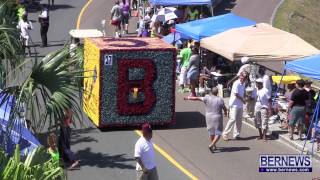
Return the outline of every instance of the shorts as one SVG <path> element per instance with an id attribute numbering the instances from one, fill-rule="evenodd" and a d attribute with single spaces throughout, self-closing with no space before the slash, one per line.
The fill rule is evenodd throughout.
<path id="1" fill-rule="evenodd" d="M 255 126 L 256 128 L 267 129 L 268 127 L 268 110 L 265 108 L 259 108 L 255 110 L 255 116 L 254 120 Z"/>
<path id="2" fill-rule="evenodd" d="M 128 15 L 124 15 L 122 16 L 122 20 L 121 21 L 122 25 L 128 24 L 129 22 L 129 13 Z"/>
<path id="3" fill-rule="evenodd" d="M 190 70 L 192 71 L 188 71 L 187 76 L 188 79 L 193 80 L 198 80 L 199 78 L 199 72 L 195 70 Z"/>
<path id="4" fill-rule="evenodd" d="M 295 126 L 297 123 L 300 124 L 305 124 L 305 107 L 303 106 L 293 106 L 290 112 L 290 117 L 291 117 L 289 121 L 289 125 L 291 126 Z"/>
<path id="5" fill-rule="evenodd" d="M 24 38 L 26 37 L 21 37 L 22 42 L 24 46 L 28 47 L 30 44 L 30 38 L 28 37 Z"/>
<path id="6" fill-rule="evenodd" d="M 188 84 L 187 79 L 187 74 L 186 67 L 182 67 L 180 72 L 179 81 L 179 85 L 184 85 Z"/>
<path id="7" fill-rule="evenodd" d="M 215 128 L 210 128 L 212 129 L 208 129 L 208 132 L 209 136 L 218 135 L 222 135 L 222 131 Z"/>
<path id="8" fill-rule="evenodd" d="M 115 26 L 119 26 L 121 22 L 122 21 L 117 20 L 113 20 L 112 19 L 111 24 Z"/>

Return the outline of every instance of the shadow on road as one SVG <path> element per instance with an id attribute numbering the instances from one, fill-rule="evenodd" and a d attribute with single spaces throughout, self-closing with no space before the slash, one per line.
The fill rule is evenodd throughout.
<path id="1" fill-rule="evenodd" d="M 34 2 L 34 3 L 27 6 L 27 10 L 29 13 L 33 13 L 38 12 L 40 13 L 41 9 L 41 5 L 43 4 L 47 4 L 45 3 L 40 4 L 40 2 Z M 68 9 L 73 8 L 75 7 L 65 4 L 55 4 L 54 6 L 50 6 L 49 8 L 49 12 L 52 11 L 54 11 L 58 9 Z"/>
<path id="2" fill-rule="evenodd" d="M 216 153 L 217 152 L 234 152 L 239 151 L 250 150 L 250 148 L 248 147 L 221 147 L 216 149 L 218 150 L 214 152 Z"/>
<path id="3" fill-rule="evenodd" d="M 94 138 L 89 135 L 90 136 L 84 136 L 85 134 L 97 132 L 97 129 L 95 128 L 87 128 L 85 129 L 81 129 L 73 130 L 72 133 L 72 138 L 71 145 L 74 145 L 79 143 L 92 142 L 98 142 L 98 140 Z"/>
<path id="4" fill-rule="evenodd" d="M 225 0 L 221 2 L 214 10 L 214 14 L 215 16 L 224 14 L 229 13 L 230 13 L 236 4 L 236 0 Z"/>
<path id="5" fill-rule="evenodd" d="M 167 128 L 172 129 L 182 129 L 195 128 L 199 128 L 206 127 L 206 124 L 204 115 L 199 112 L 176 112 L 176 123 L 173 125 L 171 125 Z"/>
<path id="6" fill-rule="evenodd" d="M 103 168 L 108 168 L 129 169 L 135 169 L 135 166 L 127 164 L 130 162 L 136 161 L 132 158 L 128 158 L 126 154 L 121 154 L 111 155 L 100 153 L 91 152 L 90 148 L 85 148 L 87 149 L 80 150 L 74 155 L 77 157 L 82 157 L 80 165 L 83 166 L 87 166 Z"/>

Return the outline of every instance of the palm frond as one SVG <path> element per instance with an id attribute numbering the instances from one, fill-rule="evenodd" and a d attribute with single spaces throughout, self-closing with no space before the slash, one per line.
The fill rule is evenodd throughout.
<path id="1" fill-rule="evenodd" d="M 64 113 L 66 109 L 71 109 L 77 117 L 80 117 L 82 113 L 79 101 L 79 91 L 81 91 L 81 87 L 79 87 L 79 82 L 82 81 L 82 71 L 74 67 L 76 59 L 70 57 L 70 48 L 67 46 L 50 54 L 45 57 L 36 65 L 32 69 L 31 73 L 26 78 L 22 84 L 18 86 L 9 87 L 4 89 L 2 93 L 7 93 L 13 95 L 16 99 L 16 105 L 13 111 L 16 115 L 12 114 L 13 118 L 19 114 L 19 107 L 21 104 L 25 104 L 27 110 L 27 115 L 33 124 L 37 126 L 36 129 L 40 131 L 49 120 L 50 126 L 57 126 L 64 117 Z"/>

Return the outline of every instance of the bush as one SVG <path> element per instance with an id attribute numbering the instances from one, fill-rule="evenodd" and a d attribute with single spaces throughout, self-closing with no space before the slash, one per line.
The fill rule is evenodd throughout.
<path id="1" fill-rule="evenodd" d="M 13 156 L 9 157 L 4 151 L 0 150 L 0 179 L 7 180 L 40 180 L 65 179 L 63 169 L 59 165 L 59 161 L 52 161 L 49 155 L 44 147 L 40 147 L 34 150 L 21 160 L 20 154 L 20 150 L 19 145 L 17 145 Z"/>

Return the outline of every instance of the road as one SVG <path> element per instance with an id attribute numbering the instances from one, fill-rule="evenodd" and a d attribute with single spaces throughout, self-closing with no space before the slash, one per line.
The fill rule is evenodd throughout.
<path id="1" fill-rule="evenodd" d="M 199 102 L 185 102 L 182 97 L 187 95 L 176 93 L 176 111 L 177 123 L 167 128 L 157 129 L 154 132 L 153 142 L 159 146 L 189 172 L 200 179 L 224 179 L 239 180 L 254 179 L 265 180 L 269 179 L 294 180 L 310 179 L 314 177 L 320 177 L 319 168 L 319 163 L 314 161 L 313 165 L 314 169 L 314 173 L 258 173 L 259 154 L 276 154 L 280 153 L 287 154 L 293 154 L 297 152 L 278 140 L 270 140 L 265 143 L 255 140 L 257 134 L 256 130 L 249 126 L 244 124 L 241 135 L 244 140 L 226 142 L 222 141 L 217 144 L 221 151 L 213 154 L 209 153 L 207 148 L 208 140 L 204 118 L 204 106 Z M 103 179 L 114 180 L 135 179 L 135 163 L 132 157 L 134 144 L 139 137 L 133 129 L 119 129 L 111 131 L 102 131 L 96 128 L 86 119 L 87 127 L 79 127 L 75 128 L 72 138 L 72 149 L 81 160 L 81 169 L 74 171 L 68 171 L 68 179 L 75 180 L 94 180 Z M 58 8 L 51 11 L 50 16 L 51 21 L 49 33 L 49 44 L 52 46 L 48 48 L 38 48 L 39 55 L 43 55 L 50 51 L 60 47 L 65 42 L 69 39 L 68 31 L 75 27 L 76 21 L 81 8 L 85 5 L 86 0 L 70 0 L 66 6 L 65 1 L 57 0 Z M 112 1 L 93 0 L 84 12 L 82 18 L 80 28 L 101 28 L 100 21 L 107 16 L 112 6 Z M 158 152 L 156 152 L 156 158 L 160 179 L 169 180 L 190 179 L 183 172 Z M 40 43 L 39 28 L 36 22 L 32 37 L 35 42 Z M 34 12 L 30 16 L 34 21 L 38 12 Z M 130 30 L 134 31 L 135 23 L 133 21 Z M 108 35 L 112 34 L 112 30 L 108 30 Z M 260 20 L 268 20 L 264 16 Z M 237 4 L 241 2 L 246 0 L 238 0 Z M 236 10 L 237 5 L 233 8 Z M 258 15 L 259 9 L 256 10 Z"/>

